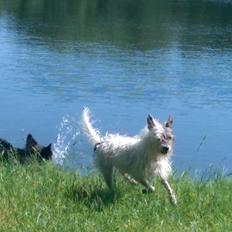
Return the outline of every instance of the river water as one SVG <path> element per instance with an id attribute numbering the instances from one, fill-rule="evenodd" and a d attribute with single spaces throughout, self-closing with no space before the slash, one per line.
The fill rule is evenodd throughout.
<path id="1" fill-rule="evenodd" d="M 211 165 L 231 171 L 232 163 L 232 153 L 231 149 L 232 131 L 232 1 L 183 1 L 101 0 L 94 1 L 86 0 L 49 1 L 43 0 L 20 0 L 14 1 L 0 0 L 0 119 L 0 136 L 10 141 L 16 146 L 23 147 L 26 134 L 30 133 L 42 144 L 53 142 L 55 149 L 65 155 L 65 163 L 67 167 L 74 168 L 91 165 L 92 149 L 81 133 L 80 118 L 83 107 L 87 106 L 91 109 L 96 126 L 104 133 L 106 131 L 131 135 L 135 135 L 145 126 L 148 113 L 164 122 L 170 114 L 174 117 L 174 128 L 176 137 L 175 152 L 173 163 L 177 170 L 196 169 L 205 169 Z"/>

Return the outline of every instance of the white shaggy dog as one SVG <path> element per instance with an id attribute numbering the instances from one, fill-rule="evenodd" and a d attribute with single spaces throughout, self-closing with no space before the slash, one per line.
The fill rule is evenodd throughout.
<path id="1" fill-rule="evenodd" d="M 177 203 L 175 195 L 167 180 L 172 171 L 170 159 L 172 152 L 174 137 L 172 131 L 173 118 L 169 117 L 167 122 L 163 125 L 149 115 L 147 118 L 147 127 L 141 135 L 133 137 L 122 136 L 117 134 L 106 134 L 103 138 L 97 129 L 94 129 L 90 121 L 89 110 L 88 108 L 84 108 L 82 115 L 82 119 L 83 129 L 85 133 L 94 147 L 96 163 L 101 172 L 102 173 L 106 183 L 111 190 L 113 189 L 113 174 L 114 168 L 118 169 L 131 183 L 140 183 L 145 187 L 147 192 L 152 192 L 156 189 L 148 182 L 149 178 L 156 175 L 160 178 L 161 182 L 169 194 L 171 202 L 175 204 Z"/>

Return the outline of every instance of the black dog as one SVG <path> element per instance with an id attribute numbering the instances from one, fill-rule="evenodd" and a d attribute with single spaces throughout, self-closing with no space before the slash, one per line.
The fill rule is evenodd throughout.
<path id="1" fill-rule="evenodd" d="M 31 134 L 28 134 L 26 141 L 26 144 L 24 149 L 12 147 L 14 146 L 7 141 L 3 139 L 0 139 L 0 159 L 7 161 L 8 161 L 12 158 L 17 160 L 21 163 L 23 164 L 33 159 L 35 159 L 39 161 L 45 160 L 49 160 L 53 157 L 52 156 L 51 144 L 45 147 L 41 145 L 40 146 L 34 138 L 33 138 Z"/>

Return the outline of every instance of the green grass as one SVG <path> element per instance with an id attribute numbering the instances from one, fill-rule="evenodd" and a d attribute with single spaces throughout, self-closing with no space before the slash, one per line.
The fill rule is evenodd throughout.
<path id="1" fill-rule="evenodd" d="M 49 164 L 40 165 L 32 164 L 26 166 L 6 164 L 0 164 L 0 231 L 48 231 L 116 231 L 232 231 L 232 180 L 218 177 L 213 180 L 205 182 L 193 180 L 189 177 L 185 175 L 170 181 L 171 184 L 177 195 L 178 203 L 176 207 L 170 204 L 168 198 L 167 194 L 159 182 L 155 182 L 156 192 L 152 194 L 141 194 L 141 186 L 133 186 L 129 184 L 121 178 L 117 178 L 117 190 L 114 196 L 110 194 L 101 178 L 96 175 L 82 177 L 77 174 L 59 169 Z"/>

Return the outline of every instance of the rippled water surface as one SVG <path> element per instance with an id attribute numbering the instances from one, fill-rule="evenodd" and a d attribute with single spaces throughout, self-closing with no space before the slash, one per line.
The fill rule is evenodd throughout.
<path id="1" fill-rule="evenodd" d="M 0 118 L 0 136 L 11 141 L 14 145 L 22 147 L 27 133 L 32 133 L 39 142 L 45 144 L 52 142 L 64 153 L 67 145 L 71 147 L 66 162 L 68 167 L 91 163 L 91 148 L 87 143 L 80 130 L 80 116 L 83 106 L 88 106 L 92 111 L 96 126 L 103 132 L 109 131 L 132 135 L 136 134 L 145 126 L 147 113 L 150 113 L 164 122 L 170 113 L 174 118 L 176 139 L 174 165 L 179 170 L 188 168 L 199 169 L 206 168 L 211 164 L 231 170 L 232 162 L 231 140 L 232 126 L 232 1 L 149 1 L 136 0 L 132 1 L 80 0 L 54 1 L 21 0 L 15 1 L 0 0 Z M 64 127 L 67 118 L 71 123 Z M 72 131 L 62 131 L 68 129 L 69 125 Z"/>

